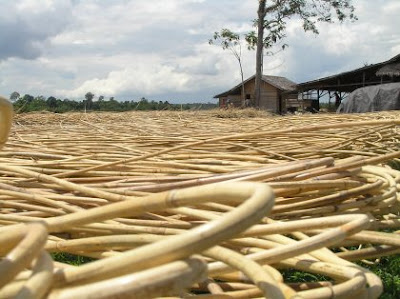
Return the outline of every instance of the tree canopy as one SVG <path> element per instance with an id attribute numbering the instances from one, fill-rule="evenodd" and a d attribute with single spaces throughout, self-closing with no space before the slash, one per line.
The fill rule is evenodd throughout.
<path id="1" fill-rule="evenodd" d="M 242 64 L 242 48 L 240 35 L 228 29 L 224 28 L 219 32 L 215 32 L 212 39 L 208 40 L 210 45 L 217 43 L 221 46 L 223 50 L 229 50 L 234 56 L 237 59 L 239 66 L 241 76 L 242 88 L 241 86 L 242 100 L 242 107 L 244 104 L 244 76 Z"/>
<path id="2" fill-rule="evenodd" d="M 109 100 L 105 100 L 103 96 L 99 101 L 92 102 L 91 109 L 88 109 L 87 103 L 87 99 L 79 101 L 71 100 L 66 98 L 62 100 L 53 96 L 48 97 L 47 99 L 43 96 L 34 96 L 27 94 L 14 101 L 14 110 L 18 113 L 22 113 L 36 111 L 48 111 L 57 113 L 61 113 L 73 111 L 100 111 L 112 111 L 119 112 L 136 110 L 137 111 L 160 110 L 179 110 L 202 109 L 209 109 L 216 108 L 218 105 L 211 103 L 202 103 L 180 104 L 171 104 L 167 101 L 159 101 L 149 100 L 143 97 L 139 100 L 121 101 L 117 101 L 114 97 L 110 97 Z"/>
<path id="3" fill-rule="evenodd" d="M 246 40 L 250 48 L 256 47 L 256 67 L 255 90 L 255 102 L 258 107 L 260 103 L 260 90 L 262 74 L 263 54 L 263 49 L 269 49 L 284 39 L 288 20 L 293 18 L 297 18 L 301 20 L 303 29 L 317 34 L 319 33 L 317 25 L 319 22 L 331 23 L 337 20 L 341 22 L 346 19 L 355 20 L 357 19 L 354 13 L 354 7 L 351 0 L 259 0 L 258 14 L 258 19 L 253 22 L 257 29 L 257 34 L 253 31 L 246 35 Z M 282 47 L 283 49 L 287 46 L 283 43 Z"/>

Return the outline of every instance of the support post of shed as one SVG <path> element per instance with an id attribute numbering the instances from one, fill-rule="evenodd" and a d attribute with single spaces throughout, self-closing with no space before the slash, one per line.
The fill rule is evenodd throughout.
<path id="1" fill-rule="evenodd" d="M 331 93 L 332 92 L 328 91 L 329 98 L 328 103 L 328 113 L 330 111 L 331 105 Z"/>

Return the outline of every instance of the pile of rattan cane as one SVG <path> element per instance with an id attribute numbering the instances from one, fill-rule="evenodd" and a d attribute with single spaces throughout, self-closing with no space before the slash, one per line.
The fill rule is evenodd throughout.
<path id="1" fill-rule="evenodd" d="M 29 114 L 16 116 L 8 142 L 0 152 L 0 273 L 0 298 L 119 298 L 186 297 L 215 298 L 324 298 L 343 297 L 376 298 L 382 293 L 382 284 L 379 278 L 354 262 L 400 253 L 400 237 L 395 231 L 400 225 L 400 172 L 394 169 L 399 166 L 400 148 L 400 112 L 392 112 L 352 115 L 313 115 L 257 118 L 218 118 L 211 112 L 164 112 L 146 113 Z M 323 275 L 331 280 L 308 283 L 285 283 L 279 270 L 289 268 Z M 50 254 L 59 252 L 92 258 L 92 262 L 74 266 L 54 261 Z"/>

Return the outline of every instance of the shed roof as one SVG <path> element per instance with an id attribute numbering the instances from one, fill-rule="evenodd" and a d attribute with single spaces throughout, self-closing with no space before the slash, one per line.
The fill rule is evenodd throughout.
<path id="1" fill-rule="evenodd" d="M 284 92 L 292 91 L 296 90 L 296 83 L 284 77 L 279 76 L 263 75 L 261 80 Z M 241 93 L 241 89 L 242 83 L 239 83 L 238 85 L 227 91 L 220 94 L 214 96 L 214 98 L 217 98 L 229 95 L 239 94 Z M 254 75 L 244 81 L 244 85 L 245 84 L 254 79 L 256 75 Z"/>
<path id="2" fill-rule="evenodd" d="M 393 64 L 388 64 L 379 69 L 376 73 L 377 76 L 389 76 L 393 77 L 396 76 L 400 76 L 400 63 L 391 63 Z"/>
<path id="3" fill-rule="evenodd" d="M 299 91 L 318 90 L 341 91 L 346 92 L 350 92 L 360 87 L 385 83 L 393 82 L 393 80 L 389 78 L 385 78 L 381 77 L 387 74 L 387 72 L 380 72 L 385 66 L 392 65 L 398 65 L 400 62 L 400 54 L 386 61 L 369 65 L 349 71 L 344 72 L 334 75 L 302 83 L 297 85 Z"/>

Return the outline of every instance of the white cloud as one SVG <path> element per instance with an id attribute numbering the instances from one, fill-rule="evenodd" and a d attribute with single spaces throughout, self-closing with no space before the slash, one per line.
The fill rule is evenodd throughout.
<path id="1" fill-rule="evenodd" d="M 359 0 L 354 2 L 359 20 L 354 23 L 350 22 L 330 24 L 323 24 L 319 26 L 320 35 L 316 36 L 303 32 L 299 23 L 293 22 L 288 27 L 288 42 L 290 47 L 285 56 L 289 65 L 287 74 L 298 81 L 306 81 L 363 66 L 366 63 L 374 63 L 386 60 L 399 53 L 400 34 L 397 29 L 400 25 L 400 7 L 397 0 L 385 0 L 379 1 Z"/>
<path id="2" fill-rule="evenodd" d="M 66 0 L 53 1 L 45 0 L 36 1 L 30 0 L 19 0 L 17 1 L 2 1 L 2 8 L 0 12 L 0 61 L 12 57 L 20 57 L 26 59 L 35 59 L 44 53 L 48 45 L 48 40 L 65 29 L 70 19 L 71 5 L 70 1 Z"/>
<path id="3" fill-rule="evenodd" d="M 113 57 L 105 57 L 102 61 L 103 65 L 108 65 L 111 71 L 95 78 L 90 78 L 86 80 L 73 90 L 64 89 L 56 91 L 59 94 L 64 94 L 73 98 L 82 97 L 86 92 L 90 91 L 98 95 L 111 96 L 118 94 L 124 97 L 137 98 L 144 96 L 150 97 L 152 96 L 157 99 L 168 94 L 176 94 L 180 93 L 184 94 L 196 92 L 201 94 L 205 94 L 208 99 L 216 93 L 219 88 L 228 88 L 229 85 L 223 85 L 227 80 L 229 84 L 235 84 L 240 77 L 237 62 L 232 54 L 217 47 L 212 47 L 204 43 L 193 48 L 193 55 L 179 57 L 175 56 L 168 60 L 162 59 L 158 56 L 154 54 L 144 54 L 128 55 Z M 245 65 L 245 70 L 249 75 L 251 70 Z"/>
<path id="4" fill-rule="evenodd" d="M 385 14 L 394 15 L 398 16 L 398 12 L 400 11 L 400 2 L 396 1 L 388 1 L 388 2 L 383 4 L 382 10 Z"/>
<path id="5" fill-rule="evenodd" d="M 252 20 L 256 18 L 257 1 L 251 0 L 164 0 L 156 3 L 146 0 L 119 0 L 107 1 L 85 0 L 4 0 L 0 12 L 0 79 L 0 93 L 8 95 L 15 90 L 36 95 L 81 98 L 88 91 L 107 96 L 114 96 L 118 99 L 133 99 L 143 96 L 156 99 L 208 100 L 214 95 L 231 87 L 239 82 L 240 76 L 237 61 L 229 52 L 207 44 L 214 31 L 227 27 L 239 32 L 246 32 L 252 29 Z M 304 33 L 297 20 L 289 21 L 286 42 L 290 45 L 289 49 L 274 56 L 265 58 L 264 73 L 286 76 L 290 79 L 300 82 L 387 59 L 400 52 L 400 34 L 397 29 L 400 25 L 400 8 L 398 0 L 354 0 L 359 21 L 352 23 L 320 25 L 320 36 Z M 243 63 L 246 78 L 254 74 L 255 52 L 244 50 Z"/>
<path id="6" fill-rule="evenodd" d="M 110 72 L 106 78 L 95 78 L 84 82 L 81 86 L 76 89 L 71 91 L 65 90 L 65 93 L 73 97 L 78 97 L 88 91 L 92 91 L 96 94 L 101 94 L 107 96 L 111 96 L 119 93 L 136 95 L 141 94 L 146 96 L 151 95 L 157 95 L 173 91 L 184 92 L 190 87 L 187 84 L 189 80 L 188 74 L 176 72 L 171 66 L 155 65 L 150 66 L 144 65 L 133 65 L 120 70 Z"/>

